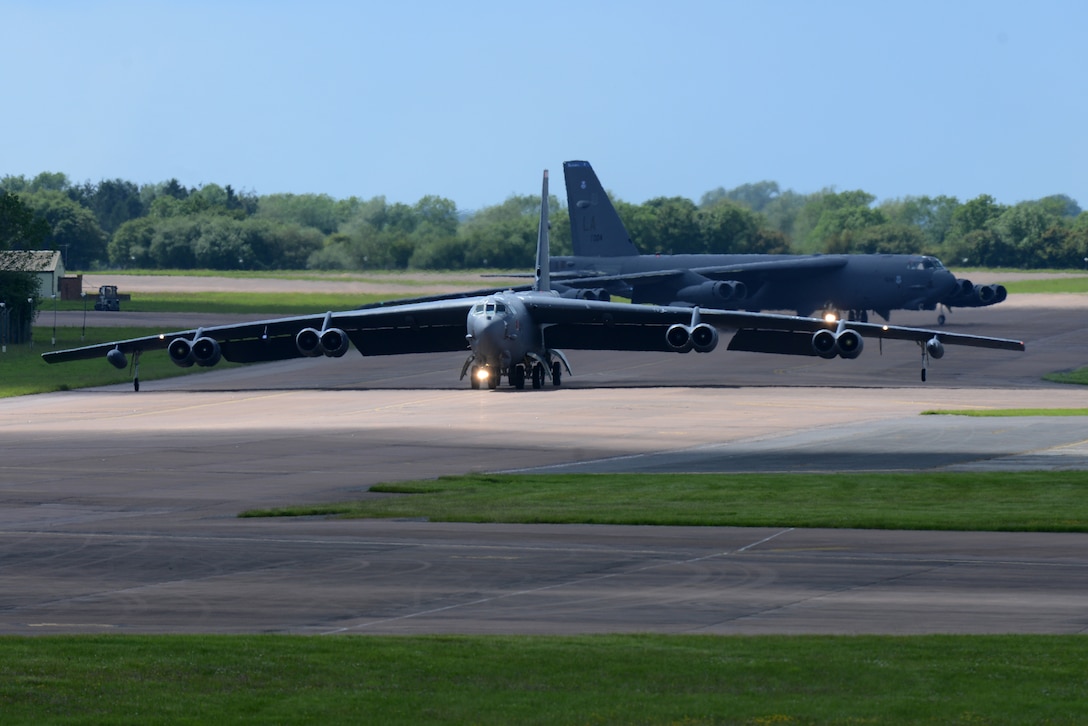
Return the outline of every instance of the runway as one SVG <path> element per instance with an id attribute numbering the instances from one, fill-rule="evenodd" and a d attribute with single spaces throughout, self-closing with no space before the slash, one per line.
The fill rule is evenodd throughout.
<path id="1" fill-rule="evenodd" d="M 1085 365 L 1088 357 L 1082 303 L 956 311 L 953 322 L 964 332 L 1024 338 L 1028 353 L 951 350 L 921 384 L 913 345 L 868 346 L 858 361 L 826 361 L 718 352 L 700 357 L 572 352 L 575 373 L 556 391 L 472 391 L 456 380 L 458 356 L 289 361 L 145 383 L 137 395 L 128 384 L 0 401 L 0 576 L 0 633 L 112 632 L 463 633 L 1080 633 L 1088 629 L 1088 535 L 821 530 L 446 524 L 413 521 L 241 520 L 234 515 L 249 508 L 363 497 L 374 482 L 469 472 L 561 467 L 571 470 L 702 471 L 1086 468 L 1088 441 L 1083 418 L 983 419 L 917 415 L 931 409 L 986 407 L 1088 407 L 1088 390 L 1040 381 L 1040 373 Z"/>

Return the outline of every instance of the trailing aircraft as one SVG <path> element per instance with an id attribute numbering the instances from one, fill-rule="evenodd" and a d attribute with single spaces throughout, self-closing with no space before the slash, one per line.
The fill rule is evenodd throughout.
<path id="1" fill-rule="evenodd" d="M 855 359 L 863 350 L 863 336 L 917 341 L 922 351 L 924 381 L 928 359 L 943 357 L 945 343 L 1008 350 L 1024 350 L 1024 343 L 1015 340 L 939 332 L 931 330 L 770 314 L 671 306 L 653 306 L 563 297 L 551 287 L 549 262 L 548 173 L 544 171 L 536 266 L 532 289 L 400 304 L 377 305 L 360 309 L 200 328 L 44 353 L 47 363 L 102 357 L 120 370 L 128 366 L 131 355 L 134 390 L 139 390 L 138 358 L 147 351 L 165 349 L 170 359 L 180 367 L 213 366 L 221 360 L 248 363 L 306 357 L 341 357 L 353 346 L 364 356 L 469 351 L 461 370 L 461 378 L 469 377 L 472 388 L 497 388 L 503 376 L 514 388 L 541 388 L 548 377 L 556 387 L 571 369 L 563 349 L 710 353 L 719 343 L 719 330 L 736 330 L 728 349 Z"/>
<path id="2" fill-rule="evenodd" d="M 1008 293 L 1001 285 L 975 285 L 967 280 L 955 278 L 936 257 L 925 255 L 875 254 L 805 255 L 715 254 L 641 255 L 588 161 L 566 161 L 564 168 L 574 256 L 552 257 L 553 279 L 557 286 L 569 288 L 567 295 L 609 300 L 615 294 L 636 302 L 750 310 L 796 310 L 798 315 L 828 312 L 867 322 L 869 310 L 889 321 L 891 310 L 931 310 L 939 306 L 978 307 L 1002 302 Z M 937 321 L 943 325 L 946 317 L 942 312 Z"/>

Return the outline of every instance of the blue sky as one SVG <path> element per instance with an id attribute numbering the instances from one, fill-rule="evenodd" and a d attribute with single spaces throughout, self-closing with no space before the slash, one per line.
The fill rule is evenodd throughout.
<path id="1" fill-rule="evenodd" d="M 562 196 L 561 163 L 569 159 L 588 159 L 613 195 L 635 204 L 660 195 L 698 199 L 709 190 L 769 179 L 798 192 L 862 189 L 880 198 L 946 194 L 964 201 L 986 193 L 1007 204 L 1062 193 L 1088 206 L 1088 2 L 1043 0 L 832 2 L 699 0 L 518 3 L 502 2 L 204 2 L 32 2 L 3 0 L 0 28 L 0 176 L 63 172 L 76 182 L 117 177 L 143 184 L 175 177 L 188 187 L 213 182 L 260 194 L 313 192 L 412 203 L 430 193 L 453 199 L 462 210 L 497 204 L 513 194 L 538 194 L 541 169 L 553 169 L 552 191 Z"/>

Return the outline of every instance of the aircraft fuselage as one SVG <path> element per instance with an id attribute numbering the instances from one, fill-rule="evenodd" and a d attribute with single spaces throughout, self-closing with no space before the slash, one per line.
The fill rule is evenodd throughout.
<path id="1" fill-rule="evenodd" d="M 855 311 L 875 310 L 885 316 L 892 309 L 932 309 L 956 289 L 956 278 L 935 257 L 920 255 L 876 254 L 870 255 L 755 255 L 688 254 L 682 255 L 648 255 L 605 257 L 552 257 L 552 273 L 572 273 L 628 277 L 624 282 L 600 283 L 603 288 L 638 302 L 661 304 L 694 304 L 724 309 L 761 310 L 789 310 L 805 316 L 820 310 Z M 674 276 L 654 276 L 640 282 L 634 275 L 676 270 Z"/>

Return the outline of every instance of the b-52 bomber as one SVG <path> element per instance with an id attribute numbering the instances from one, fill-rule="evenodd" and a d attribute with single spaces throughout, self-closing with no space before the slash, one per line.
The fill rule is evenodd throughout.
<path id="1" fill-rule="evenodd" d="M 177 366 L 213 366 L 221 360 L 249 363 L 318 356 L 341 357 L 353 346 L 364 356 L 469 351 L 461 369 L 461 379 L 469 376 L 471 387 L 496 389 L 504 376 L 514 388 L 541 388 L 548 377 L 556 387 L 571 369 L 563 349 L 710 353 L 719 344 L 719 330 L 736 330 L 728 349 L 855 359 L 863 350 L 863 336 L 918 341 L 922 352 L 922 380 L 930 358 L 942 358 L 946 343 L 1007 350 L 1024 350 L 1024 343 L 1015 340 L 939 332 L 931 330 L 793 316 L 671 306 L 656 306 L 565 298 L 551 288 L 549 268 L 548 173 L 544 172 L 535 275 L 532 290 L 377 306 L 360 309 L 199 328 L 45 353 L 42 357 L 50 363 L 102 357 L 121 370 L 132 360 L 134 390 L 139 390 L 138 360 L 144 352 L 163 348 Z"/>
<path id="2" fill-rule="evenodd" d="M 798 315 L 810 315 L 820 310 L 866 322 L 870 310 L 889 321 L 891 310 L 932 310 L 938 307 L 979 307 L 1002 302 L 1008 293 L 1002 285 L 977 285 L 954 276 L 936 257 L 925 255 L 881 254 L 791 255 L 765 254 L 703 254 L 641 255 L 588 161 L 566 161 L 564 171 L 574 256 L 552 257 L 553 282 L 568 296 L 607 300 L 616 294 L 634 302 L 750 310 L 796 310 Z M 946 322 L 942 311 L 937 322 Z"/>

